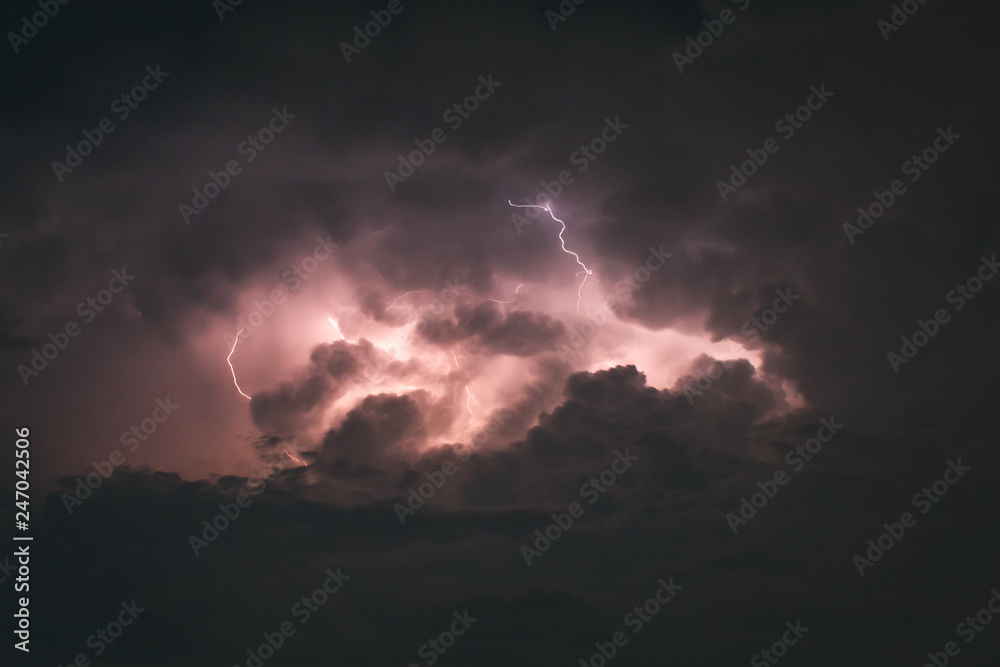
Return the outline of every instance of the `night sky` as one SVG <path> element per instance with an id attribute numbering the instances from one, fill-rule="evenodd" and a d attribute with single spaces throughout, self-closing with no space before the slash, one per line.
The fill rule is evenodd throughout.
<path id="1" fill-rule="evenodd" d="M 4 4 L 0 144 L 0 427 L 4 664 L 291 667 L 774 665 L 996 665 L 1000 656 L 1000 531 L 998 527 L 1000 296 L 996 31 L 1000 10 L 989 2 L 801 3 L 773 0 L 492 2 L 191 0 L 157 3 L 18 0 Z M 30 653 L 16 648 L 19 598 L 30 599 Z M 16 550 L 30 544 L 29 579 L 19 583 Z M 16 489 L 29 487 L 30 507 L 16 506 Z"/>

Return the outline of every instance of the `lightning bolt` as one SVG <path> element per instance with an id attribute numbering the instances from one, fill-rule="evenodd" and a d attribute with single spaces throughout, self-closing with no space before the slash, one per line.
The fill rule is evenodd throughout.
<path id="1" fill-rule="evenodd" d="M 501 301 L 496 299 L 479 297 L 475 295 L 456 291 L 453 293 L 466 297 L 476 299 L 480 302 L 489 301 L 500 304 L 508 304 L 512 303 L 516 300 L 516 296 L 524 283 L 520 283 L 514 291 L 515 298 L 505 301 Z"/>
<path id="2" fill-rule="evenodd" d="M 329 321 L 335 326 L 342 340 L 346 340 L 346 338 L 342 332 L 340 328 L 338 323 L 331 317 L 328 317 Z"/>
<path id="3" fill-rule="evenodd" d="M 491 301 L 500 304 L 508 304 L 512 303 L 516 300 L 516 296 L 518 292 L 523 285 L 523 282 L 517 286 L 514 293 L 515 297 L 507 301 L 500 301 L 496 299 L 488 298 L 480 298 L 480 302 L 481 301 Z M 465 296 L 473 296 L 471 295 L 466 295 L 462 294 Z M 478 298 L 480 297 L 472 297 L 474 298 Z"/>
<path id="4" fill-rule="evenodd" d="M 385 309 L 388 310 L 394 308 L 398 300 L 404 297 L 417 292 L 421 290 L 412 290 L 400 295 L 396 297 L 390 305 Z"/>
<path id="5" fill-rule="evenodd" d="M 288 452 L 287 448 L 284 448 L 284 453 L 291 459 L 304 466 L 308 466 L 308 464 L 303 460 L 295 456 Z"/>
<path id="6" fill-rule="evenodd" d="M 472 403 L 475 402 L 478 406 L 478 401 L 472 393 L 470 389 L 468 383 L 465 387 L 468 396 L 467 401 L 467 408 L 471 416 L 475 417 L 472 408 Z M 451 349 L 451 353 L 453 357 L 455 365 L 460 368 L 460 365 L 453 349 Z"/>
<path id="7" fill-rule="evenodd" d="M 470 416 L 474 416 L 474 414 L 471 405 L 474 401 L 478 406 L 478 401 L 472 393 L 468 385 L 465 386 L 468 396 L 467 402 L 467 406 Z"/>
<path id="8" fill-rule="evenodd" d="M 243 333 L 244 329 L 242 327 L 237 336 L 232 348 L 227 358 L 227 362 L 231 370 L 234 383 L 239 393 L 248 399 L 252 400 L 252 398 L 244 393 L 240 388 L 237 381 L 234 368 L 231 362 L 231 358 L 239 341 L 238 336 Z"/>
<path id="9" fill-rule="evenodd" d="M 566 230 L 566 225 L 564 221 L 556 217 L 552 211 L 550 206 L 545 206 L 533 204 L 521 205 L 515 205 L 508 199 L 509 205 L 513 207 L 541 209 L 549 213 L 553 220 L 561 223 L 561 229 L 559 233 L 559 237 L 562 249 L 565 253 L 574 257 L 577 263 L 583 270 L 577 273 L 578 277 L 581 273 L 584 277 L 578 290 L 577 314 L 579 314 L 581 299 L 582 301 L 582 290 L 587 283 L 587 279 L 591 276 L 593 272 L 587 268 L 580 258 L 578 254 L 566 248 L 565 241 L 563 234 Z"/>

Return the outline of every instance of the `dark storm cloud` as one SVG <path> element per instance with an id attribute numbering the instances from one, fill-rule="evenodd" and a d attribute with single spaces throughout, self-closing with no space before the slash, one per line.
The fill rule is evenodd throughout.
<path id="1" fill-rule="evenodd" d="M 843 162 L 881 165 L 887 175 L 941 123 L 961 122 L 961 97 L 935 114 L 910 112 L 925 95 L 894 83 L 891 66 L 903 60 L 875 34 L 847 58 L 830 58 L 833 35 L 860 29 L 852 15 L 823 10 L 814 17 L 795 10 L 796 29 L 788 29 L 781 4 L 755 3 L 682 76 L 669 55 L 717 9 L 676 2 L 655 12 L 640 3 L 612 10 L 610 22 L 591 7 L 581 7 L 551 35 L 540 6 L 462 8 L 466 29 L 419 55 L 420 64 L 446 78 L 408 77 L 390 65 L 412 57 L 410 39 L 457 11 L 443 7 L 410 7 L 349 66 L 337 46 L 368 13 L 362 6 L 316 5 L 308 24 L 266 5 L 244 8 L 221 24 L 207 7 L 191 5 L 187 23 L 176 20 L 182 10 L 114 13 L 130 30 L 105 28 L 125 45 L 115 62 L 177 63 L 162 86 L 61 186 L 44 173 L 67 139 L 49 125 L 19 139 L 36 143 L 32 167 L 17 178 L 38 181 L 57 198 L 49 205 L 86 231 L 73 241 L 97 252 L 81 253 L 97 273 L 125 258 L 141 269 L 134 302 L 146 318 L 168 324 L 194 305 L 229 310 L 240 284 L 296 248 L 295 236 L 318 224 L 345 242 L 364 227 L 387 228 L 387 238 L 377 253 L 363 258 L 400 288 L 433 287 L 459 274 L 483 290 L 497 267 L 530 278 L 544 277 L 554 241 L 537 223 L 526 237 L 513 234 L 502 201 L 535 194 L 562 169 L 571 168 L 577 180 L 563 197 L 582 196 L 598 174 L 622 185 L 610 194 L 590 236 L 597 251 L 630 272 L 645 245 L 664 241 L 676 252 L 673 279 L 648 286 L 634 315 L 656 327 L 709 307 L 715 312 L 754 311 L 753 293 L 759 283 L 787 281 L 813 288 L 813 298 L 827 300 L 847 276 L 814 276 L 796 257 L 845 255 L 854 250 L 837 241 L 841 221 L 884 179 L 857 172 L 840 179 Z M 754 176 L 746 192 L 776 193 L 754 204 L 745 195 L 723 205 L 713 186 L 747 150 L 775 133 L 772 123 L 824 80 L 836 95 Z M 504 84 L 394 196 L 385 188 L 381 174 L 442 122 L 441 112 L 466 95 L 477 75 L 493 69 Z M 300 115 L 189 227 L 178 223 L 177 206 L 235 156 L 238 143 L 265 124 L 272 106 L 286 104 Z M 44 78 L 51 90 L 20 98 L 16 105 L 64 126 L 66 138 L 80 133 L 68 113 L 98 120 L 112 98 L 133 84 L 124 63 L 98 85 L 75 84 L 72 108 L 49 101 L 67 86 L 65 73 Z M 621 114 L 632 126 L 587 172 L 579 173 L 568 162 L 569 153 L 595 136 L 608 115 Z M 43 263 L 68 276 L 75 269 L 41 246 L 31 249 L 32 228 L 24 217 L 17 239 L 18 276 Z M 501 60 L 472 38 L 477 28 L 510 24 L 514 15 L 531 24 Z M 294 67 L 296 57 L 243 36 L 263 33 L 296 32 L 293 41 L 328 69 Z M 757 40 L 767 39 L 766 61 L 811 62 L 762 77 L 757 60 L 739 55 L 759 47 Z M 976 68 L 935 67 L 933 83 L 967 96 L 956 77 L 976 78 Z M 885 63 L 892 96 L 869 89 L 876 84 L 861 76 L 865 63 Z M 683 115 L 670 99 L 702 109 L 741 109 L 721 131 L 715 114 Z M 582 81 L 556 52 L 557 44 L 596 65 Z M 200 34 L 205 47 L 184 49 L 169 38 L 181 32 Z M 51 48 L 64 28 L 54 22 L 31 48 Z M 53 200 L 22 182 L 15 202 Z M 603 40 L 622 48 L 593 49 L 585 36 L 599 29 Z M 874 277 L 853 270 L 850 285 L 868 284 Z M 68 280 L 25 281 L 31 291 Z M 770 262 L 778 247 L 795 253 L 784 262 Z M 877 130 L 888 118 L 898 130 L 891 138 Z M 461 47 L 465 62 L 457 68 L 448 55 Z M 39 301 L 40 294 L 28 291 L 18 309 Z M 67 6 L 61 19 L 76 11 L 85 23 L 95 17 Z M 139 38 L 155 25 L 156 40 L 146 45 Z M 119 241 L 95 245 L 112 228 Z M 166 192 L 152 185 L 164 181 L 178 185 Z M 119 170 L 126 162 L 134 173 L 126 181 Z M 405 209 L 409 225 L 392 224 Z M 27 320 L 17 332 L 37 333 Z M 940 200 L 968 200 L 957 192 Z M 948 180 L 947 166 L 932 176 Z M 268 65 L 261 51 L 279 57 Z M 733 60 L 730 71 L 713 66 Z M 511 168 L 492 167 L 502 157 Z M 109 64 L 93 53 L 94 66 Z M 881 99 L 876 112 L 866 102 Z M 941 57 L 962 58 L 949 49 Z"/>
<path id="2" fill-rule="evenodd" d="M 921 632 L 936 622 L 865 625 L 864 606 L 879 600 L 893 580 L 905 591 L 914 586 L 906 573 L 940 558 L 947 548 L 931 533 L 963 539 L 976 525 L 967 510 L 996 495 L 972 477 L 909 538 L 874 570 L 886 579 L 858 579 L 850 558 L 879 527 L 907 506 L 912 485 L 928 483 L 941 473 L 937 468 L 907 469 L 903 478 L 877 490 L 865 487 L 855 460 L 877 443 L 845 431 L 734 537 L 723 518 L 773 473 L 771 464 L 749 459 L 738 442 L 780 455 L 814 434 L 820 415 L 801 412 L 769 420 L 753 394 L 767 389 L 753 378 L 692 406 L 681 393 L 649 388 L 635 368 L 575 374 L 566 385 L 566 401 L 518 443 L 501 452 L 474 454 L 416 516 L 400 527 L 389 499 L 342 504 L 318 500 L 347 478 L 322 466 L 286 471 L 196 559 L 185 540 L 246 484 L 183 482 L 176 476 L 130 471 L 117 474 L 72 518 L 53 495 L 46 507 L 47 543 L 73 550 L 77 564 L 91 572 L 86 589 L 72 573 L 50 574 L 43 585 L 65 603 L 41 614 L 39 622 L 68 629 L 51 649 L 72 653 L 120 597 L 148 601 L 149 613 L 115 655 L 231 661 L 288 616 L 290 605 L 317 586 L 325 568 L 342 564 L 353 579 L 288 646 L 284 660 L 311 660 L 328 653 L 363 656 L 379 664 L 408 660 L 452 611 L 468 609 L 480 620 L 456 654 L 469 664 L 493 665 L 529 650 L 571 662 L 619 629 L 627 612 L 654 595 L 658 578 L 673 577 L 684 589 L 623 651 L 623 664 L 640 664 L 666 654 L 718 664 L 769 646 L 784 621 L 802 617 L 812 633 L 801 655 L 817 657 L 845 636 L 921 646 Z M 372 472 L 394 469 L 392 446 L 419 421 L 419 411 L 409 398 L 370 396 L 326 442 L 325 448 L 370 463 Z M 518 550 L 575 500 L 587 510 L 529 569 Z M 606 468 L 618 448 L 639 458 L 591 507 L 578 488 Z M 436 469 L 456 453 L 443 450 L 421 458 L 412 473 Z M 912 612 L 930 614 L 946 627 L 951 615 L 925 600 Z M 256 578 L 260 558 L 268 562 L 267 584 L 241 585 Z M 717 642 L 733 622 L 741 626 L 739 639 Z M 942 590 L 955 583 L 944 573 L 931 587 Z M 406 474 L 402 485 L 416 485 L 422 474 Z M 535 637 L 529 644 L 510 643 L 509 636 Z M 360 447 L 378 448 L 388 455 L 374 458 Z M 571 576 L 577 570 L 602 573 L 596 578 Z M 156 568 L 127 569 L 134 562 L 155 563 Z M 116 526 L 133 526 L 124 542 Z M 391 635 L 399 640 L 372 642 L 367 638 Z M 72 616 L 85 601 L 87 617 Z M 171 571 L 169 587 L 157 571 Z M 773 546 L 798 536 L 780 552 Z"/>
<path id="3" fill-rule="evenodd" d="M 186 540 L 246 486 L 242 477 L 194 482 L 166 472 L 120 470 L 72 517 L 58 498 L 80 472 L 61 468 L 63 452 L 106 435 L 86 430 L 78 414 L 45 414 L 46 437 L 33 451 L 60 478 L 45 504 L 32 591 L 39 655 L 65 665 L 123 601 L 135 598 L 150 609 L 111 651 L 127 664 L 235 664 L 338 564 L 353 579 L 270 663 L 410 664 L 456 610 L 470 609 L 480 620 L 443 660 L 472 665 L 579 663 L 623 626 L 623 615 L 653 595 L 659 578 L 673 577 L 685 588 L 614 658 L 614 665 L 745 663 L 799 617 L 812 629 L 789 653 L 788 664 L 921 664 L 996 585 L 995 568 L 996 375 L 1000 359 L 996 280 L 956 311 L 945 296 L 999 249 L 994 75 L 996 6 L 981 3 L 925 4 L 886 42 L 876 27 L 893 3 L 824 5 L 755 0 L 681 74 L 672 56 L 732 2 L 585 2 L 552 32 L 545 14 L 561 3 L 411 3 L 348 65 L 338 45 L 387 3 L 243 2 L 220 23 L 211 2 L 68 4 L 9 62 L 1 143 L 6 177 L 0 184 L 0 337 L 11 391 L 26 349 L 59 326 L 123 264 L 138 277 L 123 300 L 178 345 L 186 344 L 184 320 L 239 316 L 236 303 L 247 287 L 276 277 L 322 233 L 343 245 L 336 267 L 365 316 L 396 326 L 410 318 L 386 308 L 409 289 L 418 313 L 455 279 L 478 298 L 500 297 L 500 277 L 555 286 L 576 270 L 559 249 L 558 228 L 540 219 L 517 233 L 506 201 L 535 197 L 568 169 L 574 179 L 554 201 L 604 289 L 633 274 L 652 245 L 674 255 L 622 310 L 622 317 L 654 331 L 670 328 L 739 342 L 762 353 L 763 365 L 736 361 L 690 402 L 684 392 L 714 365 L 704 356 L 672 387 L 651 387 L 635 365 L 581 373 L 547 355 L 569 326 L 546 313 L 465 302 L 422 330 L 435 347 L 465 342 L 482 354 L 521 357 L 538 371 L 507 407 L 504 421 L 404 526 L 393 507 L 471 443 L 413 449 L 447 419 L 422 391 L 361 397 L 308 455 L 312 467 L 286 471 L 197 559 Z M 382 364 L 371 342 L 321 344 L 289 380 L 258 392 L 249 405 L 254 424 L 267 434 L 300 435 L 373 364 L 392 379 L 418 376 L 421 359 Z M 973 469 L 861 578 L 851 561 L 959 456 Z M 157 63 L 171 74 L 60 183 L 50 167 Z M 70 377 L 29 398 L 38 404 L 102 393 L 128 365 L 145 367 L 141 354 L 123 355 L 108 336 Z M 885 357 L 944 306 L 953 318 L 896 374 Z M 383 176 L 440 126 L 449 138 L 393 193 Z M 900 178 L 908 190 L 853 244 L 842 227 Z M 575 501 L 587 511 L 528 568 L 520 551 Z M 188 225 L 177 210 L 234 158 L 244 169 Z M 772 136 L 781 147 L 725 202 L 716 186 Z M 792 137 L 782 138 L 774 124 L 823 84 L 834 94 Z M 502 84 L 459 128 L 451 129 L 441 116 L 491 74 Z M 734 536 L 726 519 L 781 470 L 791 478 Z M 640 459 L 590 506 L 579 490 L 626 449 Z M 933 142 L 940 126 L 962 137 L 914 182 L 901 165 Z M 237 148 L 285 106 L 297 117 L 250 163 Z M 823 418 L 847 425 L 794 475 L 785 457 L 816 434 Z M 629 128 L 581 172 L 570 157 L 618 116 Z M 767 330 L 748 340 L 742 326 L 769 307 L 779 287 L 802 297 Z M 995 634 L 961 647 L 966 664 L 994 664 Z M 13 30 L 36 3 L 14 3 L 0 24 Z M 207 418 L 202 448 L 220 446 Z M 134 417 L 107 401 L 116 425 Z"/>
<path id="4" fill-rule="evenodd" d="M 461 276 L 483 290 L 497 267 L 528 277 L 544 277 L 552 238 L 519 243 L 499 205 L 510 197 L 534 195 L 541 180 L 568 166 L 566 156 L 602 127 L 604 116 L 639 100 L 614 72 L 634 67 L 635 48 L 601 54 L 612 59 L 583 90 L 561 69 L 539 8 L 462 7 L 464 30 L 452 34 L 453 46 L 427 49 L 420 56 L 422 65 L 440 76 L 411 76 L 393 67 L 401 59 L 411 59 L 409 40 L 454 15 L 457 8 L 430 6 L 402 14 L 391 27 L 399 36 L 381 35 L 352 65 L 343 64 L 337 34 L 349 39 L 353 24 L 368 15 L 362 6 L 314 5 L 308 23 L 266 5 L 245 7 L 220 25 L 209 7 L 193 4 L 186 10 L 121 11 L 105 36 L 122 42 L 112 65 L 101 53 L 86 53 L 92 67 L 106 70 L 103 80 L 70 80 L 51 57 L 43 94 L 38 80 L 10 114 L 30 113 L 44 120 L 17 138 L 32 155 L 31 168 L 19 172 L 17 206 L 31 202 L 82 231 L 73 243 L 95 251 L 75 254 L 97 271 L 124 259 L 142 270 L 134 299 L 144 317 L 169 327 L 194 306 L 222 312 L 231 309 L 239 285 L 297 248 L 297 238 L 316 225 L 347 242 L 358 230 L 389 227 L 381 249 L 363 259 L 400 288 L 435 287 L 441 280 Z M 132 86 L 148 64 L 161 63 L 170 76 L 61 184 L 55 182 L 49 165 L 80 132 L 110 113 L 109 102 Z M 442 122 L 441 113 L 470 93 L 478 76 L 493 71 L 503 84 L 483 107 L 451 134 L 450 141 L 392 197 L 382 174 Z M 176 209 L 238 155 L 237 146 L 266 123 L 273 107 L 286 105 L 298 117 L 187 226 Z M 40 258 L 65 277 L 84 268 L 68 266 L 45 248 L 32 246 L 38 215 L 18 218 L 19 276 Z M 498 59 L 473 34 L 524 20 L 532 27 L 510 33 L 520 46 Z M 595 30 L 595 17 L 582 9 L 571 20 L 579 27 L 565 32 L 573 49 L 583 48 L 579 30 Z M 593 114 L 579 101 L 600 87 L 620 101 Z M 303 68 L 274 44 L 287 42 L 311 51 L 310 61 L 327 65 Z M 627 12 L 608 28 L 621 35 L 633 29 Z M 86 27 L 94 16 L 67 6 L 60 19 L 79 13 Z M 471 54 L 457 69 L 451 54 L 458 47 Z M 692 17 L 691 3 L 661 13 Z M 54 23 L 33 47 L 66 29 Z M 67 280 L 27 281 L 32 291 Z M 176 17 L 185 11 L 192 17 L 183 27 Z M 157 37 L 147 43 L 139 37 L 151 29 Z M 25 293 L 22 309 L 40 295 Z M 608 169 L 626 164 L 627 151 Z M 508 161 L 510 168 L 494 169 L 496 160 Z M 405 214 L 408 226 L 392 224 Z M 53 105 L 52 97 L 73 100 Z M 28 50 L 21 57 L 42 59 Z M 539 126 L 532 118 L 549 117 Z"/>
<path id="5" fill-rule="evenodd" d="M 376 350 L 368 340 L 362 340 L 355 344 L 339 341 L 318 346 L 313 350 L 308 367 L 303 370 L 298 378 L 281 383 L 277 388 L 259 393 L 251 399 L 250 408 L 256 425 L 266 433 L 292 433 L 308 423 L 318 408 L 325 407 L 344 393 L 363 370 L 375 364 Z"/>
<path id="6" fill-rule="evenodd" d="M 399 457 L 408 441 L 420 442 L 424 437 L 422 418 L 418 405 L 408 396 L 370 395 L 357 407 L 350 412 L 339 428 L 329 433 L 324 440 L 321 457 L 331 459 L 335 468 L 338 462 L 351 460 L 378 461 L 387 458 Z"/>
<path id="7" fill-rule="evenodd" d="M 643 128 L 645 143 L 629 156 L 634 184 L 605 201 L 601 225 L 593 232 L 608 264 L 604 272 L 632 272 L 649 244 L 662 242 L 675 254 L 665 272 L 638 291 L 630 316 L 655 328 L 679 323 L 700 310 L 713 334 L 754 345 L 739 333 L 741 325 L 769 302 L 774 285 L 791 285 L 803 298 L 761 340 L 765 342 L 765 367 L 796 380 L 809 401 L 856 413 L 873 425 L 901 386 L 892 377 L 884 355 L 942 302 L 947 291 L 974 270 L 982 253 L 991 254 L 998 243 L 995 207 L 981 205 L 986 186 L 982 174 L 992 160 L 981 147 L 996 144 L 996 128 L 970 109 L 982 102 L 981 59 L 972 55 L 985 45 L 986 35 L 957 36 L 965 24 L 955 16 L 939 15 L 933 37 L 915 18 L 906 25 L 906 34 L 885 43 L 873 24 L 892 9 L 873 8 L 859 15 L 832 11 L 810 17 L 791 9 L 803 23 L 777 21 L 777 3 L 755 3 L 681 76 L 672 78 L 664 95 L 701 109 L 734 109 L 728 129 L 719 129 L 714 113 L 686 115 L 669 124 L 633 121 Z M 852 245 L 842 227 L 857 220 L 856 208 L 876 201 L 873 190 L 886 191 L 893 179 L 903 179 L 908 189 L 881 219 Z M 715 187 L 769 137 L 780 138 L 781 148 L 725 203 Z M 968 132 L 914 183 L 900 166 L 927 146 L 948 126 Z M 786 141 L 775 128 L 775 122 L 807 100 L 811 86 L 823 83 L 836 94 Z M 976 364 L 965 364 L 962 346 L 951 346 L 952 359 L 941 356 L 940 368 L 956 368 L 976 386 L 985 380 Z M 978 337 L 990 327 L 970 322 L 961 335 L 975 350 L 990 346 Z M 976 391 L 971 404 L 951 406 L 967 419 L 979 420 L 984 394 Z M 761 78 L 760 66 L 780 60 L 799 63 Z M 942 219 L 960 220 L 969 233 L 940 233 Z M 904 85 L 902 71 L 923 71 L 921 85 Z M 704 71 L 716 56 L 729 63 L 725 73 Z M 858 34 L 848 50 L 833 44 L 842 34 Z M 737 57 L 766 41 L 760 60 Z M 956 44 L 956 48 L 920 48 L 920 44 Z M 750 32 L 738 28 L 743 20 L 754 24 Z M 970 320 L 988 316 L 984 310 L 969 314 Z M 822 19 L 824 30 L 804 27 Z M 981 298 L 995 305 L 995 291 Z M 928 387 L 949 382 L 943 375 Z"/>
<path id="8" fill-rule="evenodd" d="M 709 477 L 735 475 L 737 463 L 748 466 L 751 459 L 744 454 L 746 440 L 754 435 L 754 425 L 785 400 L 753 375 L 753 368 L 745 361 L 736 363 L 712 391 L 691 404 L 680 389 L 660 390 L 646 386 L 645 377 L 633 366 L 571 375 L 565 386 L 563 400 L 552 413 L 542 414 L 523 440 L 507 444 L 501 449 L 484 449 L 469 455 L 461 451 L 473 443 L 432 448 L 414 460 L 410 448 L 400 446 L 407 441 L 420 442 L 424 437 L 424 409 L 409 396 L 369 395 L 349 413 L 342 424 L 326 434 L 319 455 L 331 479 L 376 473 L 387 481 L 401 474 L 395 485 L 377 487 L 374 478 L 367 491 L 383 498 L 394 497 L 413 483 L 425 481 L 420 472 L 440 469 L 444 461 L 461 461 L 462 481 L 436 493 L 434 505 L 455 510 L 466 507 L 485 508 L 526 507 L 553 502 L 553 493 L 561 495 L 607 467 L 620 452 L 631 446 L 641 448 L 653 457 L 643 473 L 623 482 L 630 486 L 645 478 L 660 488 L 702 492 Z M 712 433 L 711 445 L 699 442 L 697 433 Z"/>
<path id="9" fill-rule="evenodd" d="M 487 635 L 522 630 L 537 614 L 562 628 L 546 642 L 553 651 L 572 636 L 566 613 L 592 624 L 598 602 L 569 581 L 542 589 L 533 574 L 512 590 L 499 582 L 524 568 L 516 549 L 549 514 L 578 496 L 579 484 L 607 467 L 617 450 L 631 447 L 639 462 L 602 502 L 591 524 L 580 527 L 580 540 L 592 541 L 601 525 L 617 535 L 628 521 L 624 510 L 641 488 L 652 492 L 660 475 L 674 476 L 679 493 L 702 491 L 708 473 L 690 459 L 694 445 L 681 434 L 675 442 L 659 441 L 653 434 L 679 427 L 691 414 L 683 397 L 649 388 L 633 367 L 573 376 L 566 388 L 567 401 L 530 432 L 527 440 L 503 451 L 473 455 L 450 484 L 411 525 L 400 526 L 388 500 L 355 502 L 345 506 L 305 499 L 327 496 L 326 487 L 340 485 L 346 463 L 364 461 L 372 472 L 397 474 L 401 453 L 393 445 L 420 432 L 420 410 L 410 397 L 368 396 L 324 442 L 320 460 L 331 464 L 283 472 L 196 560 L 186 538 L 203 530 L 200 520 L 219 514 L 219 503 L 231 503 L 236 493 L 247 490 L 246 481 L 228 477 L 215 482 L 184 482 L 174 475 L 124 470 L 103 484 L 86 507 L 68 517 L 56 494 L 46 504 L 48 539 L 72 543 L 80 566 L 99 563 L 88 591 L 76 587 L 67 605 L 97 594 L 121 564 L 123 543 L 108 536 L 111 525 L 143 525 L 127 539 L 132 557 L 147 563 L 155 550 L 157 568 L 171 571 L 180 585 L 169 591 L 146 569 L 107 589 L 101 600 L 124 596 L 158 601 L 133 641 L 165 656 L 172 655 L 166 644 L 151 639 L 158 627 L 169 626 L 171 635 L 186 637 L 172 650 L 200 657 L 223 655 L 245 643 L 240 599 L 255 599 L 277 617 L 283 606 L 284 587 L 297 585 L 308 593 L 307 580 L 322 563 L 343 563 L 357 580 L 349 602 L 352 615 L 363 618 L 367 633 L 394 626 L 407 634 L 425 631 L 413 618 L 439 612 L 450 602 L 457 609 L 472 607 L 492 620 Z M 504 548 L 511 556 L 470 596 L 426 562 L 428 575 L 445 587 L 427 598 L 365 575 L 374 566 L 411 567 L 414 562 L 447 558 L 446 552 L 477 554 Z M 249 553 L 268 559 L 286 585 L 235 593 L 231 587 L 255 568 Z M 442 449 L 422 457 L 402 483 L 413 484 L 415 475 L 455 456 Z M 574 560 L 582 547 L 574 534 L 571 544 L 559 545 L 566 557 Z M 474 575 L 478 568 L 469 559 L 454 572 L 461 580 Z M 310 656 L 326 644 L 317 637 L 298 649 Z M 355 637 L 348 642 L 354 650 L 373 651 L 373 647 Z M 391 655 L 406 648 L 406 641 L 379 649 Z M 332 609 L 323 615 L 332 622 L 348 612 Z M 391 598 L 395 612 L 387 614 L 381 604 Z M 229 590 L 224 599 L 216 598 L 210 590 Z M 134 649 L 126 644 L 118 655 L 131 655 Z M 51 586 L 68 585 L 67 573 Z M 536 610 L 521 619 L 514 611 Z M 198 582 L 216 581 L 208 591 Z M 93 605 L 95 618 L 100 618 L 101 605 Z M 76 648 L 69 638 L 62 651 Z M 76 482 L 62 479 L 67 491 Z M 321 476 L 307 483 L 309 473 Z"/>
<path id="10" fill-rule="evenodd" d="M 521 311 L 503 313 L 497 305 L 488 301 L 473 305 L 459 304 L 455 309 L 455 319 L 436 319 L 426 321 L 418 330 L 424 339 L 441 346 L 448 346 L 455 343 L 468 341 L 477 352 L 488 354 L 504 354 L 518 356 L 533 356 L 546 351 L 554 351 L 557 342 L 566 335 L 565 325 L 546 314 Z"/>

